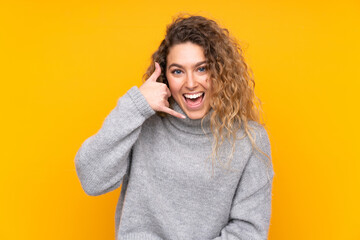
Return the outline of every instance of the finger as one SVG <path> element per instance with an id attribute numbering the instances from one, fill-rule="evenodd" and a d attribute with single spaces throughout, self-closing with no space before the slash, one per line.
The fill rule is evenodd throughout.
<path id="1" fill-rule="evenodd" d="M 187 117 L 167 107 L 163 107 L 161 110 L 161 111 L 169 114 L 176 117 L 184 119 Z"/>
<path id="2" fill-rule="evenodd" d="M 161 69 L 160 65 L 156 62 L 155 63 L 155 70 L 151 76 L 149 77 L 148 81 L 151 81 L 156 82 L 157 78 L 159 77 L 161 73 Z"/>

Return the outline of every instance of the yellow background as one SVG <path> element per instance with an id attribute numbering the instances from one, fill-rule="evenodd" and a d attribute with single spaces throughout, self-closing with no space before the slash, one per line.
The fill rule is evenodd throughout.
<path id="1" fill-rule="evenodd" d="M 115 106 L 118 98 L 134 85 L 140 86 L 142 75 L 149 63 L 151 54 L 155 51 L 164 35 L 165 27 L 180 10 L 201 14 L 215 19 L 237 37 L 245 50 L 245 56 L 256 77 L 256 93 L 263 102 L 265 117 L 272 147 L 273 162 L 276 175 L 274 179 L 272 214 L 269 236 L 270 240 L 319 240 L 351 240 L 360 239 L 360 200 L 359 125 L 360 3 L 356 1 L 259 1 L 108 1 L 18 1 L 1 2 L 0 9 L 1 146 L 1 170 L 0 239 L 114 239 L 114 215 L 120 189 L 98 197 L 90 197 L 83 192 L 75 171 L 74 157 L 82 142 L 99 129 L 104 119 Z"/>

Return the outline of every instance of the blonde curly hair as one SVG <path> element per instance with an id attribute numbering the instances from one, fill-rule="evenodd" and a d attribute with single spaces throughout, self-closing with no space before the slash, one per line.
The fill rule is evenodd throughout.
<path id="1" fill-rule="evenodd" d="M 161 74 L 157 80 L 168 85 L 165 73 L 167 56 L 171 47 L 177 44 L 188 42 L 196 44 L 202 47 L 206 58 L 212 84 L 212 99 L 210 105 L 213 110 L 210 119 L 210 124 L 211 130 L 214 136 L 212 156 L 212 167 L 218 157 L 218 150 L 226 138 L 232 143 L 232 151 L 229 156 L 228 167 L 230 165 L 235 149 L 235 140 L 239 137 L 235 134 L 243 127 L 245 133 L 240 139 L 248 136 L 253 147 L 260 152 L 270 160 L 270 156 L 256 146 L 254 137 L 250 134 L 254 129 L 250 126 L 249 121 L 254 121 L 265 127 L 265 125 L 262 121 L 261 112 L 261 102 L 254 92 L 255 83 L 252 71 L 245 62 L 242 49 L 234 37 L 230 35 L 228 30 L 219 26 L 215 21 L 201 16 L 186 14 L 181 14 L 174 18 L 172 23 L 167 26 L 166 34 L 157 51 L 153 53 L 151 63 L 143 77 L 143 81 L 147 80 L 155 70 L 155 62 L 158 62 L 162 70 Z M 168 114 L 162 113 L 157 114 L 165 116 Z M 269 167 L 270 161 L 267 161 Z M 225 165 L 220 162 L 223 167 Z"/>

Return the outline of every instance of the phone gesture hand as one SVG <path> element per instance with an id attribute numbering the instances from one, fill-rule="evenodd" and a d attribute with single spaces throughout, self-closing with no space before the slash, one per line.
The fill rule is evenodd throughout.
<path id="1" fill-rule="evenodd" d="M 169 104 L 168 99 L 171 95 L 171 93 L 169 89 L 166 84 L 162 83 L 156 81 L 158 77 L 159 77 L 161 73 L 161 69 L 159 64 L 155 61 L 155 70 L 151 76 L 145 81 L 139 89 L 141 93 L 142 93 L 149 104 L 154 111 L 158 111 L 167 113 L 173 116 L 180 118 L 186 118 L 185 116 L 169 108 Z"/>

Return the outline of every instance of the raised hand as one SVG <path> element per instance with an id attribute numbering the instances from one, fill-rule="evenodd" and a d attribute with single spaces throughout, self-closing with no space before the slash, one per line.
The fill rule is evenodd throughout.
<path id="1" fill-rule="evenodd" d="M 169 108 L 169 104 L 168 99 L 171 95 L 171 93 L 169 89 L 166 84 L 162 83 L 156 81 L 158 77 L 159 77 L 161 73 L 161 69 L 159 64 L 155 61 L 155 70 L 151 76 L 145 81 L 139 89 L 141 93 L 142 93 L 149 104 L 154 111 L 158 111 L 167 113 L 173 116 L 180 118 L 186 118 L 185 116 Z"/>

